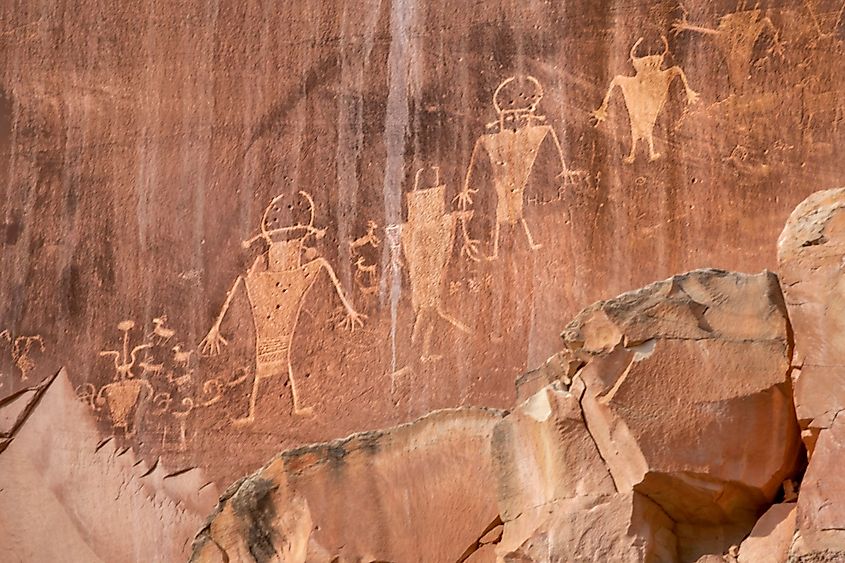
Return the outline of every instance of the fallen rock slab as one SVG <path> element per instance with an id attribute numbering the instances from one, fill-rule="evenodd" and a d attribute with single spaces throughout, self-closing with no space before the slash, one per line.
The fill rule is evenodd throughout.
<path id="1" fill-rule="evenodd" d="M 563 332 L 566 347 L 585 363 L 573 378 L 572 389 L 584 386 L 580 401 L 587 427 L 620 493 L 635 491 L 657 504 L 674 521 L 680 560 L 694 560 L 701 555 L 725 553 L 744 538 L 775 497 L 783 481 L 795 472 L 800 449 L 800 435 L 791 400 L 788 324 L 777 279 L 772 273 L 749 275 L 700 269 L 588 307 Z"/>
<path id="2" fill-rule="evenodd" d="M 470 557 L 499 521 L 490 448 L 492 431 L 504 414 L 497 410 L 462 408 L 437 411 L 409 424 L 382 431 L 361 433 L 342 440 L 285 451 L 256 473 L 232 486 L 224 495 L 213 515 L 196 539 L 192 561 L 391 561 L 457 561 L 463 556 Z"/>

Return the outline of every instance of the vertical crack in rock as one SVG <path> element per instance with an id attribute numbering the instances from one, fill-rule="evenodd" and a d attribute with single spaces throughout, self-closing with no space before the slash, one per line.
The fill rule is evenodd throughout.
<path id="1" fill-rule="evenodd" d="M 620 492 L 620 486 L 613 474 L 610 470 L 610 466 L 600 446 L 593 433 L 588 419 L 585 414 L 582 402 L 586 391 L 586 387 L 578 375 L 573 377 L 573 382 L 569 390 L 571 393 L 576 391 L 581 419 L 588 434 L 594 446 L 596 451 L 604 466 L 608 469 L 608 473 L 614 486 L 615 492 Z M 582 385 L 576 385 L 579 380 Z"/>

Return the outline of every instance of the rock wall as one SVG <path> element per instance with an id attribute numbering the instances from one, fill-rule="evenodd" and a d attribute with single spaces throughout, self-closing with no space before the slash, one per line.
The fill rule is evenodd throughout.
<path id="1" fill-rule="evenodd" d="M 603 349 L 587 359 L 560 350 L 560 328 L 588 304 L 681 272 L 713 267 L 739 271 L 782 270 L 783 276 L 807 276 L 771 244 L 794 206 L 816 190 L 845 183 L 841 169 L 845 35 L 843 0 L 617 2 L 304 0 L 293 2 L 58 2 L 9 1 L 0 8 L 0 419 L 17 419 L 25 398 L 62 370 L 97 434 L 149 466 L 199 473 L 221 491 L 283 450 L 409 422 L 436 410 L 469 407 L 511 409 L 556 380 L 563 383 L 549 403 L 567 413 L 571 379 L 583 363 L 625 362 L 631 353 Z M 776 404 L 785 383 L 772 384 L 780 338 L 762 337 L 748 352 L 750 386 L 729 397 L 691 391 L 684 408 L 694 415 L 711 399 L 731 410 L 746 392 L 751 410 Z M 692 339 L 671 337 L 654 326 L 655 358 L 668 354 L 698 368 L 705 356 L 746 353 L 717 327 L 718 351 L 706 327 Z M 799 423 L 809 450 L 834 426 L 836 407 L 796 377 Z M 647 512 L 654 459 L 643 452 L 637 471 L 624 477 L 607 461 L 626 510 Z M 645 430 L 611 403 L 589 412 L 627 427 L 629 446 Z M 811 372 L 805 381 L 837 378 L 820 357 L 791 365 Z M 655 371 L 650 356 L 634 363 L 632 384 Z M 607 381 L 583 377 L 580 384 L 599 393 Z M 512 429 L 542 443 L 545 429 Z M 776 484 L 755 482 L 754 487 L 767 500 Z M 796 310 L 796 325 L 807 331 L 814 321 Z M 834 314 L 822 330 L 836 330 Z"/>

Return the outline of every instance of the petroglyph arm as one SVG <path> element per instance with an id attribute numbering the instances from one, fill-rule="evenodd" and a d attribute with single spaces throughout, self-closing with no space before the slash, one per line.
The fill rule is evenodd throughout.
<path id="1" fill-rule="evenodd" d="M 362 327 L 367 316 L 356 312 L 345 294 L 337 276 L 330 264 L 325 258 L 317 258 L 314 262 L 321 268 L 326 270 L 339 297 L 343 304 L 347 314 L 345 319 L 341 323 L 342 326 L 354 332 L 356 327 Z"/>
<path id="2" fill-rule="evenodd" d="M 229 292 L 218 316 L 205 338 L 200 342 L 198 347 L 200 355 L 207 356 L 219 355 L 222 346 L 228 345 L 228 341 L 220 334 L 220 327 L 222 322 L 235 295 L 238 288 L 243 281 L 243 276 L 238 276 Z M 260 258 L 259 256 L 250 271 L 252 271 Z"/>
<path id="3" fill-rule="evenodd" d="M 592 112 L 592 116 L 595 121 L 594 125 L 596 127 L 607 119 L 608 113 L 608 107 L 614 88 L 619 85 L 619 80 L 621 76 L 617 74 L 612 80 L 605 95 L 600 107 Z"/>
<path id="4" fill-rule="evenodd" d="M 472 151 L 462 191 L 453 199 L 453 202 L 457 202 L 461 210 L 467 210 L 473 203 L 473 195 L 477 193 L 478 189 L 471 189 L 470 184 L 473 171 L 475 166 L 478 153 L 481 147 L 482 141 L 480 137 L 476 142 Z"/>
<path id="5" fill-rule="evenodd" d="M 688 20 L 688 11 L 683 4 L 679 4 L 679 6 L 682 11 L 682 18 L 673 22 L 671 29 L 672 33 L 676 35 L 684 31 L 690 31 L 710 35 L 719 35 L 721 31 L 701 26 L 690 24 Z"/>
<path id="6" fill-rule="evenodd" d="M 113 356 L 114 366 L 117 370 L 120 366 L 120 352 L 116 351 L 101 351 L 98 356 L 105 357 L 111 356 L 112 358 Z"/>
<path id="7" fill-rule="evenodd" d="M 481 261 L 480 241 L 473 239 L 469 236 L 468 225 L 474 214 L 473 210 L 464 210 L 456 213 L 457 218 L 460 223 L 462 240 L 461 255 L 466 256 L 469 260 L 477 262 Z"/>
<path id="8" fill-rule="evenodd" d="M 563 152 L 562 146 L 554 129 L 550 129 L 550 134 L 553 141 L 559 157 L 562 169 L 561 172 L 556 176 L 559 178 L 563 178 L 567 180 L 577 179 L 585 174 L 585 172 L 581 170 L 574 170 L 567 167 Z"/>
<path id="9" fill-rule="evenodd" d="M 699 94 L 690 87 L 686 76 L 683 70 L 678 66 L 674 66 L 668 70 L 671 82 L 677 75 L 681 79 L 685 89 L 688 105 L 694 105 L 698 100 Z"/>

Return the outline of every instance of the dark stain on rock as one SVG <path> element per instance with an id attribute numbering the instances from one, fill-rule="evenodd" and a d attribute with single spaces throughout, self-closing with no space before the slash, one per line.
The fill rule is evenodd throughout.
<path id="1" fill-rule="evenodd" d="M 257 478 L 244 480 L 237 493 L 232 496 L 231 503 L 233 511 L 248 525 L 247 536 L 248 548 L 256 563 L 261 563 L 273 560 L 278 555 L 273 544 L 274 531 L 272 525 L 276 515 L 275 509 L 270 495 L 278 487 L 272 480 Z"/>
<path id="2" fill-rule="evenodd" d="M 0 228 L 0 235 L 3 245 L 13 245 L 17 243 L 20 237 L 23 227 L 20 216 L 20 212 L 17 210 L 13 210 L 8 220 L 4 222 Z"/>
<path id="3" fill-rule="evenodd" d="M 61 286 L 64 296 L 63 300 L 66 305 L 69 316 L 72 319 L 78 318 L 84 313 L 85 307 L 84 290 L 79 269 L 76 264 L 72 264 L 63 270 Z"/>
<path id="4" fill-rule="evenodd" d="M 2 89 L 0 89 L 0 188 L 4 188 L 8 183 L 9 168 L 12 156 L 11 145 L 12 118 L 13 108 L 12 98 Z"/>

